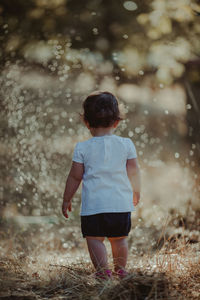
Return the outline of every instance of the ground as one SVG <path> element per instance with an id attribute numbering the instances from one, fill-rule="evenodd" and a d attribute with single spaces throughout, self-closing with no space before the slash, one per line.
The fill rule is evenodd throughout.
<path id="1" fill-rule="evenodd" d="M 200 261 L 199 248 L 199 218 L 197 212 L 191 221 L 191 216 L 184 220 L 185 224 L 176 222 L 175 227 L 173 218 L 161 232 L 161 236 L 158 236 L 156 245 L 149 247 L 146 240 L 142 243 L 134 243 L 134 236 L 130 234 L 129 243 L 129 257 L 127 268 L 129 272 L 129 276 L 122 280 L 114 276 L 113 280 L 101 281 L 97 281 L 94 277 L 95 271 L 90 262 L 85 242 L 82 238 L 77 242 L 76 238 L 71 236 L 69 241 L 63 244 L 59 242 L 59 237 L 53 234 L 49 229 L 40 233 L 36 231 L 25 238 L 25 233 L 18 234 L 13 235 L 9 241 L 2 233 L 1 246 L 0 269 L 0 299 L 96 299 L 136 299 L 140 300 L 149 299 L 177 299 L 184 300 L 199 299 L 200 283 L 200 272 L 199 265 Z M 112 268 L 112 260 L 110 246 L 108 241 L 106 241 L 108 252 L 110 268 Z M 22 247 L 19 238 L 29 244 L 29 247 Z M 170 236 L 167 231 L 170 227 L 173 228 L 174 234 Z M 142 226 L 135 231 L 139 232 L 142 231 Z M 149 227 L 149 236 L 152 229 Z"/>

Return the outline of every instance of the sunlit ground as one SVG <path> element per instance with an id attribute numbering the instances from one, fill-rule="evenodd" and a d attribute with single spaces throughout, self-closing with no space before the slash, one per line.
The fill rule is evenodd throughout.
<path id="1" fill-rule="evenodd" d="M 28 253 L 21 249 L 13 252 L 10 247 L 8 240 L 1 242 L 3 249 L 8 251 L 0 259 L 1 291 L 0 293 L 1 297 L 14 297 L 14 299 L 40 299 L 106 299 L 110 298 L 113 299 L 198 299 L 199 295 L 199 264 L 200 260 L 199 249 L 199 243 L 187 235 L 181 227 L 182 235 L 178 237 L 175 233 L 171 239 L 167 238 L 163 241 L 162 246 L 152 251 L 152 247 L 142 242 L 142 236 L 140 230 L 135 229 L 135 236 L 140 232 L 140 237 L 136 237 L 140 242 L 140 247 L 143 251 L 138 252 L 137 247 L 131 248 L 134 243 L 132 233 L 130 236 L 130 253 L 128 261 L 127 268 L 129 275 L 126 279 L 120 280 L 116 277 L 111 280 L 104 282 L 99 282 L 94 279 L 94 273 L 95 271 L 90 262 L 88 254 L 84 243 L 80 242 L 78 246 L 71 249 L 58 247 L 58 239 L 55 237 L 50 240 L 48 237 L 52 231 L 51 230 L 45 231 L 42 235 L 37 233 L 33 240 L 34 246 Z M 108 250 L 109 262 L 110 267 L 112 268 L 112 260 L 109 244 L 106 240 L 106 245 Z M 158 243 L 164 236 L 164 232 L 157 241 Z M 19 244 L 15 238 L 15 247 Z M 31 244 L 31 239 L 25 242 Z M 150 237 L 148 243 L 152 243 Z"/>

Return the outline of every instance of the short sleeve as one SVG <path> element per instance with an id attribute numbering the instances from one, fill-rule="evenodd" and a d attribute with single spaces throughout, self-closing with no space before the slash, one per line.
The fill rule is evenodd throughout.
<path id="1" fill-rule="evenodd" d="M 83 153 L 82 152 L 80 148 L 80 143 L 77 143 L 74 150 L 72 161 L 79 162 L 79 163 L 83 163 L 84 161 Z"/>
<path id="2" fill-rule="evenodd" d="M 127 139 L 128 148 L 127 159 L 130 159 L 137 158 L 137 154 L 136 149 L 134 144 L 130 138 Z"/>

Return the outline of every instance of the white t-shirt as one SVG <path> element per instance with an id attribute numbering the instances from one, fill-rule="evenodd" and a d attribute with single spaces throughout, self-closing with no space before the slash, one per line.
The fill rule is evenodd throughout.
<path id="1" fill-rule="evenodd" d="M 93 137 L 88 140 L 82 142 L 78 142 L 75 147 L 73 157 L 73 161 L 85 164 L 84 165 L 84 171 L 82 185 L 82 199 L 80 216 L 90 215 L 107 212 L 127 212 L 134 211 L 133 198 L 133 190 L 127 174 L 126 165 L 127 159 L 137 158 L 137 156 L 135 147 L 131 139 L 118 136 L 113 134 L 114 135 L 108 135 Z"/>

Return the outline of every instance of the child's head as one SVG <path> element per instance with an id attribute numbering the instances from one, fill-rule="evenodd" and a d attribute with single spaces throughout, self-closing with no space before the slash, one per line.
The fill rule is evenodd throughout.
<path id="1" fill-rule="evenodd" d="M 104 127 L 109 127 L 113 125 L 116 121 L 122 120 L 118 106 L 118 102 L 114 95 L 109 92 L 96 92 L 91 94 L 87 97 L 83 103 L 83 107 L 84 111 L 83 117 L 85 122 L 88 122 L 89 126 L 93 128 Z"/>

